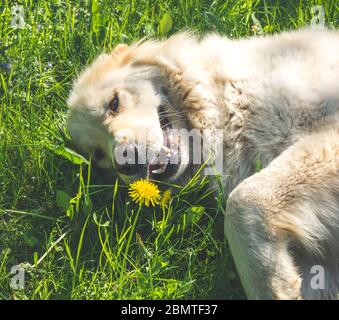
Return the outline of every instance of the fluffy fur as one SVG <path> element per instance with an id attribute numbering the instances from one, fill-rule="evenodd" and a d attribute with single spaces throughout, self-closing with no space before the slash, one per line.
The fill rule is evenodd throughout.
<path id="1" fill-rule="evenodd" d="M 160 106 L 164 106 L 167 117 L 173 128 L 222 129 L 224 134 L 224 169 L 222 180 L 228 195 L 225 213 L 225 232 L 245 291 L 250 299 L 335 299 L 339 291 L 339 98 L 339 33 L 336 31 L 310 29 L 257 38 L 233 40 L 213 34 L 200 39 L 189 33 L 178 34 L 166 40 L 140 42 L 130 46 L 120 45 L 110 54 L 103 54 L 83 72 L 74 84 L 69 100 L 68 128 L 72 137 L 81 148 L 90 153 L 100 148 L 105 155 L 96 162 L 107 169 L 112 166 L 112 150 L 122 141 L 133 140 L 138 132 L 147 131 L 147 148 L 158 153 L 163 143 Z M 323 265 L 325 273 L 325 289 L 311 287 L 313 265 Z M 192 174 L 194 167 L 184 160 L 176 173 L 166 179 L 179 180 Z M 120 99 L 120 110 L 113 115 L 107 111 L 107 106 L 117 92 Z M 265 168 L 255 174 L 258 159 Z M 184 154 L 182 159 L 189 159 L 189 154 Z M 129 177 L 122 175 L 124 180 L 129 181 Z"/>

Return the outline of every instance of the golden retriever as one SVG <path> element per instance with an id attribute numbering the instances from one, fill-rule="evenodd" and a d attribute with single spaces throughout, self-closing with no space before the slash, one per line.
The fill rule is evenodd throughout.
<path id="1" fill-rule="evenodd" d="M 225 232 L 243 286 L 249 299 L 337 299 L 339 281 L 339 32 L 325 29 L 305 29 L 273 35 L 234 40 L 214 34 L 199 38 L 191 33 L 181 33 L 166 40 L 142 41 L 129 45 L 118 45 L 111 54 L 101 54 L 76 80 L 69 98 L 68 129 L 76 144 L 92 156 L 99 166 L 109 169 L 113 167 L 126 183 L 141 177 L 166 181 L 184 181 L 190 177 L 205 158 L 200 158 L 190 145 L 190 139 L 183 138 L 177 133 L 181 130 L 198 133 L 207 147 L 207 153 L 222 161 L 222 169 L 218 171 L 228 196 L 225 200 Z M 222 149 L 215 149 L 216 136 L 222 132 Z M 263 169 L 257 172 L 258 160 L 262 165 Z"/>

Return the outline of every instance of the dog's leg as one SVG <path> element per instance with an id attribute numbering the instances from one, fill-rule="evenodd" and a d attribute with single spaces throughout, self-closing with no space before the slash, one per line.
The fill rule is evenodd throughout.
<path id="1" fill-rule="evenodd" d="M 265 216 L 268 213 L 250 201 L 246 199 L 247 195 L 241 193 L 241 189 L 236 189 L 229 199 L 226 213 L 225 224 L 225 230 L 235 263 L 245 291 L 249 299 L 301 299 L 301 278 L 291 256 L 288 251 L 288 237 L 282 234 L 278 236 L 270 223 Z M 246 192 L 254 192 L 255 190 L 248 190 Z"/>
<path id="2" fill-rule="evenodd" d="M 303 283 L 303 272 L 297 264 L 305 268 L 304 260 L 298 260 L 293 251 L 293 247 L 301 248 L 305 261 L 314 261 L 314 256 L 337 269 L 338 264 L 338 254 L 330 254 L 338 251 L 339 235 L 339 130 L 333 128 L 321 133 L 313 134 L 300 140 L 285 151 L 266 168 L 243 181 L 233 191 L 229 197 L 225 214 L 225 231 L 244 289 L 250 299 L 291 299 L 308 298 L 305 294 L 315 296 L 309 288 L 305 291 L 304 287 L 310 287 L 311 284 Z M 327 297 L 325 291 L 320 296 L 324 298 L 333 296 L 333 284 Z"/>

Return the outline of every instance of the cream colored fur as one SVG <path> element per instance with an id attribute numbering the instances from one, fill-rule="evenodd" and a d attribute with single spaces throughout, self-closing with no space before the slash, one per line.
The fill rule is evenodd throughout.
<path id="1" fill-rule="evenodd" d="M 112 148 L 121 141 L 132 139 L 140 131 L 148 132 L 148 148 L 157 151 L 163 142 L 157 107 L 162 104 L 170 111 L 169 118 L 175 128 L 224 129 L 224 169 L 222 180 L 228 195 L 225 213 L 225 231 L 244 289 L 250 299 L 337 299 L 339 287 L 339 32 L 319 29 L 307 29 L 270 36 L 233 40 L 213 34 L 200 39 L 189 33 L 179 34 L 163 41 L 149 41 L 117 47 L 111 55 L 103 54 L 83 72 L 75 83 L 69 101 L 68 129 L 76 143 L 90 154 L 99 147 L 106 155 L 98 164 L 110 169 L 112 161 Z M 312 265 L 322 265 L 325 271 L 325 289 L 312 288 Z M 119 93 L 121 109 L 114 117 L 105 110 L 115 91 Z M 179 180 L 192 174 L 194 166 L 182 165 L 173 179 Z M 257 161 L 262 163 L 264 168 L 255 174 Z"/>

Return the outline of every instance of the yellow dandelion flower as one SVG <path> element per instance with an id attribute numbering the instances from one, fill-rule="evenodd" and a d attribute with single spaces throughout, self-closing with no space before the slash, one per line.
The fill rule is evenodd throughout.
<path id="1" fill-rule="evenodd" d="M 164 191 L 161 199 L 161 205 L 165 207 L 167 207 L 168 204 L 171 198 L 171 189 L 167 189 L 169 190 Z"/>
<path id="2" fill-rule="evenodd" d="M 140 179 L 129 185 L 129 194 L 133 201 L 141 205 L 145 204 L 148 208 L 150 204 L 153 206 L 158 205 L 160 202 L 160 191 L 157 186 L 157 185 L 152 182 L 145 179 Z"/>

